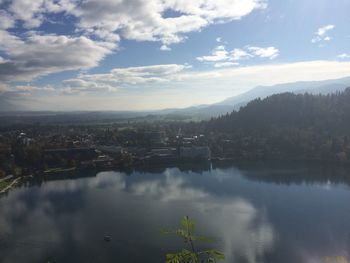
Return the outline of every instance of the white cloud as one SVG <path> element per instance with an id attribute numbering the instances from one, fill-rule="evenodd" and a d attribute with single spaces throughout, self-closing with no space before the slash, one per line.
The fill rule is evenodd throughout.
<path id="1" fill-rule="evenodd" d="M 0 10 L 0 49 L 8 60 L 0 63 L 0 80 L 29 80 L 55 72 L 70 70 L 84 69 L 96 66 L 106 55 L 116 48 L 121 38 L 139 41 L 158 41 L 162 44 L 160 49 L 164 51 L 170 50 L 170 45 L 184 41 L 187 33 L 200 30 L 212 24 L 238 20 L 256 10 L 266 8 L 266 0 L 195 0 L 191 1 L 175 0 L 84 0 L 13 0 L 6 3 L 4 10 Z M 37 29 L 46 22 L 52 22 L 52 14 L 58 14 L 65 18 L 71 16 L 74 29 L 70 35 L 59 35 L 29 31 L 28 29 Z M 11 31 L 4 31 L 19 25 L 23 26 L 27 31 L 15 34 Z M 173 17 L 167 17 L 166 13 L 170 10 L 179 15 Z"/>
<path id="2" fill-rule="evenodd" d="M 252 52 L 253 55 L 259 57 L 264 58 L 275 59 L 279 54 L 279 50 L 274 47 L 269 47 L 265 48 L 259 47 L 248 47 L 248 50 Z"/>
<path id="3" fill-rule="evenodd" d="M 273 85 L 283 83 L 299 81 L 313 81 L 340 78 L 350 76 L 350 62 L 330 61 L 304 61 L 306 62 L 301 62 L 277 64 L 269 64 L 253 66 L 249 66 L 215 70 L 183 72 L 176 78 L 182 81 L 198 79 L 203 80 L 212 80 L 215 82 L 222 80 L 222 87 L 227 85 L 227 79 L 233 82 L 236 87 L 253 87 L 259 85 Z"/>
<path id="4" fill-rule="evenodd" d="M 185 38 L 184 34 L 190 32 L 199 30 L 211 24 L 226 22 L 239 19 L 251 13 L 253 10 L 266 8 L 266 4 L 265 0 L 196 0 L 189 1 L 177 0 L 123 0 L 118 1 L 112 0 L 88 0 L 84 1 L 72 0 L 12 0 L 9 9 L 15 19 L 23 21 L 26 28 L 38 28 L 47 18 L 48 14 L 63 12 L 75 16 L 78 20 L 78 27 L 84 32 L 98 36 L 107 41 L 114 39 L 117 40 L 120 34 L 124 38 L 142 41 L 160 41 L 166 45 L 180 42 Z M 180 13 L 178 17 L 167 17 L 163 15 L 169 10 Z"/>
<path id="5" fill-rule="evenodd" d="M 138 67 L 118 68 L 112 69 L 109 73 L 103 74 L 83 74 L 74 79 L 69 79 L 64 81 L 64 92 L 70 94 L 85 92 L 110 92 L 115 91 L 119 88 L 129 87 L 135 85 L 143 85 L 167 82 L 171 80 L 173 76 L 189 68 L 189 65 L 166 64 L 164 65 L 142 66 Z"/>
<path id="6" fill-rule="evenodd" d="M 317 34 L 319 36 L 323 36 L 329 31 L 335 28 L 335 26 L 333 25 L 329 25 L 322 27 L 318 29 Z"/>
<path id="7" fill-rule="evenodd" d="M 54 87 L 53 87 L 50 85 L 48 85 L 41 87 L 29 85 L 17 85 L 16 87 L 15 85 L 15 90 L 19 92 L 29 92 L 27 93 L 36 92 L 43 92 L 47 91 L 52 92 L 50 91 L 55 91 Z"/>
<path id="8" fill-rule="evenodd" d="M 328 36 L 327 33 L 335 28 L 335 25 L 327 25 L 318 29 L 316 33 L 315 34 L 314 38 L 311 39 L 312 43 L 314 43 L 326 41 L 330 41 L 331 39 L 332 38 Z"/>
<path id="9" fill-rule="evenodd" d="M 221 67 L 237 65 L 239 64 L 238 61 L 246 59 L 250 59 L 256 57 L 274 59 L 279 55 L 279 50 L 274 47 L 265 47 L 267 48 L 259 47 L 254 47 L 248 46 L 244 49 L 236 48 L 229 52 L 224 45 L 219 45 L 212 50 L 211 54 L 207 56 L 202 56 L 195 58 L 200 61 L 214 64 L 214 67 Z"/>
<path id="10" fill-rule="evenodd" d="M 99 94 L 107 92 L 114 92 L 118 90 L 118 87 L 117 87 L 111 83 L 106 83 L 102 80 L 98 82 L 96 81 L 92 81 L 81 79 L 77 78 L 79 79 L 69 79 L 64 81 L 64 88 L 62 91 L 63 94 L 67 94 L 72 95 L 86 93 L 97 93 Z"/>
<path id="11" fill-rule="evenodd" d="M 218 62 L 214 64 L 215 69 L 216 68 L 227 67 L 236 66 L 240 64 L 236 62 L 235 62 Z"/>
<path id="12" fill-rule="evenodd" d="M 7 52 L 8 60 L 0 64 L 0 80 L 11 81 L 17 80 L 24 81 L 29 81 L 37 77 L 60 71 L 85 69 L 97 66 L 100 61 L 108 54 L 112 52 L 114 45 L 109 43 L 93 41 L 83 36 L 79 37 L 75 37 L 61 36 L 52 34 L 46 35 L 42 35 L 35 32 L 28 33 L 26 37 L 22 39 L 6 31 L 0 30 L 0 50 Z"/>
<path id="13" fill-rule="evenodd" d="M 350 54 L 344 53 L 337 56 L 337 57 L 341 59 L 350 59 Z"/>
<path id="14" fill-rule="evenodd" d="M 222 45 L 216 46 L 209 56 L 205 56 L 197 57 L 196 59 L 203 62 L 214 62 L 228 60 L 229 58 L 229 52 L 227 51 L 225 46 Z"/>
<path id="15" fill-rule="evenodd" d="M 111 32 L 117 32 L 125 38 L 143 41 L 159 41 L 167 45 L 180 42 L 184 39 L 184 34 L 189 32 L 196 31 L 211 24 L 219 22 L 225 22 L 241 18 L 249 14 L 255 9 L 259 9 L 267 7 L 265 1 L 257 0 L 194 0 L 190 1 L 176 0 L 150 0 L 146 1 L 138 0 L 123 0 L 119 1 L 109 0 L 90 0 L 81 3 L 72 13 L 80 19 L 79 26 L 82 30 L 91 29 L 100 29 L 107 30 Z M 181 14 L 176 17 L 165 17 L 164 14 L 168 10 L 172 10 Z"/>
<path id="16" fill-rule="evenodd" d="M 44 0 L 32 0 L 28 1 L 20 0 L 13 0 L 10 5 L 9 10 L 13 13 L 15 18 L 19 20 L 24 21 L 24 26 L 28 28 L 35 28 L 40 26 L 41 25 L 44 18 L 42 12 L 44 12 L 43 7 Z"/>
<path id="17" fill-rule="evenodd" d="M 231 59 L 235 61 L 238 61 L 244 59 L 248 59 L 252 57 L 253 57 L 253 55 L 248 53 L 248 52 L 242 49 L 236 48 L 231 51 Z"/>
<path id="18" fill-rule="evenodd" d="M 160 48 L 160 50 L 165 51 L 171 51 L 171 48 L 170 47 L 166 45 L 162 45 Z"/>
<path id="19" fill-rule="evenodd" d="M 8 13 L 3 10 L 0 10 L 0 31 L 1 29 L 5 29 L 12 28 L 15 24 L 15 19 Z"/>
<path id="20" fill-rule="evenodd" d="M 36 28 L 40 26 L 48 17 L 48 13 L 71 12 L 77 7 L 78 1 L 76 0 L 12 0 L 10 4 L 8 10 L 12 13 L 14 18 L 23 22 L 24 27 L 29 28 Z"/>
<path id="21" fill-rule="evenodd" d="M 0 95 L 11 96 L 17 96 L 30 95 L 33 93 L 38 92 L 42 95 L 42 92 L 54 92 L 55 90 L 54 86 L 48 85 L 42 86 L 42 87 L 30 85 L 16 85 L 12 86 L 5 83 L 0 83 Z"/>
<path id="22" fill-rule="evenodd" d="M 217 37 L 216 40 L 216 42 L 220 43 L 222 40 L 222 38 L 221 37 Z"/>

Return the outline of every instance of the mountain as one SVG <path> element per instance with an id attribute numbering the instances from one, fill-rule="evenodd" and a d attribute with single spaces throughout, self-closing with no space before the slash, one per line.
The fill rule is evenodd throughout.
<path id="1" fill-rule="evenodd" d="M 239 107 L 245 105 L 250 101 L 256 98 L 264 98 L 271 95 L 286 92 L 290 92 L 298 94 L 302 93 L 319 94 L 327 94 L 344 91 L 350 84 L 350 77 L 345 78 L 332 80 L 320 81 L 306 81 L 291 83 L 280 84 L 272 86 L 259 86 L 247 92 L 237 96 L 231 97 L 221 102 L 217 103 L 217 105 L 230 105 L 235 107 L 235 109 L 239 109 Z"/>
<path id="2" fill-rule="evenodd" d="M 248 102 L 257 98 L 265 98 L 272 95 L 287 92 L 291 92 L 297 94 L 309 93 L 312 94 L 329 94 L 343 91 L 350 86 L 350 77 L 345 78 L 321 81 L 306 81 L 280 84 L 272 86 L 259 86 L 239 95 L 228 98 L 221 102 L 209 105 L 194 106 L 192 107 L 181 109 L 176 109 L 166 113 L 169 114 L 179 114 L 190 116 L 197 118 L 208 119 L 212 117 L 216 117 L 237 110 L 241 107 L 246 105 Z"/>

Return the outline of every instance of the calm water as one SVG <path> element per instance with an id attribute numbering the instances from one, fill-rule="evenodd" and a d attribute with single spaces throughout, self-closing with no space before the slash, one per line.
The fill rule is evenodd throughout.
<path id="1" fill-rule="evenodd" d="M 50 178 L 50 180 L 32 182 L 13 190 L 5 196 L 0 197 L 0 262 L 36 262 L 164 262 L 164 254 L 181 248 L 182 244 L 179 239 L 160 235 L 160 228 L 175 227 L 182 216 L 188 215 L 196 220 L 198 233 L 213 237 L 216 241 L 212 246 L 222 249 L 227 257 L 226 262 L 247 263 L 261 262 L 270 263 L 284 263 L 325 262 L 325 256 L 343 256 L 349 259 L 350 248 L 350 173 L 344 168 L 336 168 L 296 165 L 281 166 L 261 165 L 214 167 L 203 165 L 203 167 L 161 168 L 146 171 L 120 172 L 106 172 L 76 175 L 76 179 Z M 110 235 L 113 240 L 108 243 L 104 241 L 104 235 Z"/>

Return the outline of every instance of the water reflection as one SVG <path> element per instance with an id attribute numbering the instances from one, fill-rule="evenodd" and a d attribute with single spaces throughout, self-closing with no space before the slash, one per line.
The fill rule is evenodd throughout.
<path id="1" fill-rule="evenodd" d="M 238 262 L 237 259 L 245 259 L 245 262 L 254 263 L 265 254 L 266 251 L 271 249 L 273 244 L 273 230 L 266 217 L 260 212 L 247 200 L 235 197 L 228 199 L 217 199 L 213 194 L 208 192 L 203 189 L 196 189 L 191 186 L 186 178 L 177 176 L 177 170 L 165 170 L 164 177 L 144 182 L 137 182 L 131 186 L 131 191 L 136 194 L 154 198 L 163 202 L 169 202 L 190 201 L 190 207 L 188 211 L 196 211 L 199 213 L 198 220 L 209 235 L 220 237 L 222 241 L 222 246 L 225 254 L 229 262 Z"/>
<path id="2" fill-rule="evenodd" d="M 161 236 L 159 232 L 160 227 L 174 227 L 183 215 L 188 215 L 198 222 L 198 231 L 202 234 L 214 237 L 218 242 L 214 245 L 221 248 L 227 256 L 227 262 L 249 263 L 262 262 L 312 262 L 328 255 L 339 255 L 346 256 L 350 242 L 349 228 L 350 216 L 350 209 L 347 203 L 350 196 L 349 189 L 341 186 L 343 174 L 333 171 L 337 176 L 317 172 L 304 167 L 288 167 L 273 169 L 239 166 L 239 169 L 231 166 L 223 168 L 216 167 L 212 170 L 207 165 L 195 167 L 141 169 L 132 172 L 130 176 L 123 172 L 106 172 L 86 174 L 76 174 L 70 179 L 47 178 L 19 187 L 0 199 L 0 250 L 1 262 L 114 262 L 118 259 L 123 262 L 164 262 L 164 253 L 179 249 L 182 245 L 179 240 Z M 333 185 L 332 179 L 336 178 L 335 188 L 328 189 L 326 196 L 320 185 L 327 188 L 324 178 Z M 106 244 L 102 237 L 107 234 L 112 236 L 112 242 Z"/>

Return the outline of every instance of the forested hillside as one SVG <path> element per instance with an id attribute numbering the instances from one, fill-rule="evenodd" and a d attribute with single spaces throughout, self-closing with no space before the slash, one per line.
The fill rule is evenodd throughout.
<path id="1" fill-rule="evenodd" d="M 217 154 L 233 156 L 239 158 L 277 158 L 310 159 L 345 160 L 350 153 L 350 87 L 343 92 L 330 95 L 318 95 L 285 93 L 271 96 L 264 99 L 255 99 L 239 110 L 212 120 L 207 123 L 207 132 L 214 132 L 218 134 L 211 143 L 214 150 Z"/>

